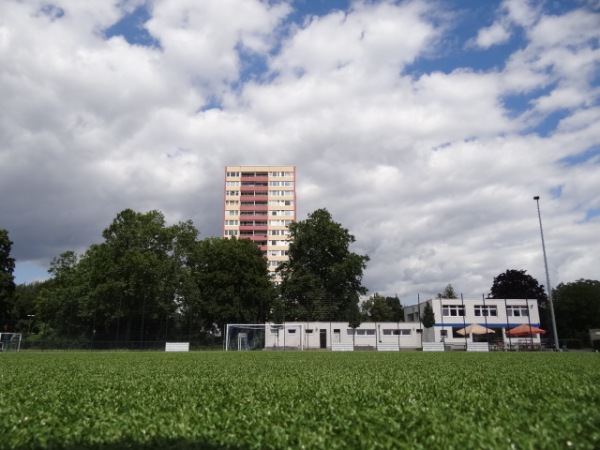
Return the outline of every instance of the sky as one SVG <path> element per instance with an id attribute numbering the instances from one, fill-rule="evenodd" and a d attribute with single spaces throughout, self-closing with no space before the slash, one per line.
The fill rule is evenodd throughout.
<path id="1" fill-rule="evenodd" d="M 351 250 L 371 257 L 362 279 L 371 294 L 398 295 L 402 299 L 441 292 L 449 282 L 459 294 L 488 294 L 495 276 L 509 269 L 524 270 L 546 286 L 538 211 L 533 196 L 539 196 L 551 286 L 583 278 L 600 279 L 600 0 L 526 1 L 234 0 L 1 0 L 0 9 L 0 228 L 7 229 L 13 244 L 16 283 L 45 279 L 51 259 L 70 249 L 79 253 L 102 240 L 101 233 L 123 209 L 163 211 L 169 224 L 191 219 L 203 237 L 221 236 L 225 165 L 296 165 L 298 220 L 323 207 L 357 238 Z"/>

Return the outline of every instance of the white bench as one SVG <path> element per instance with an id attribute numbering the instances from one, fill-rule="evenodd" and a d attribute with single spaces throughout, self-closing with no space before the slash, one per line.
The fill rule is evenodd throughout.
<path id="1" fill-rule="evenodd" d="M 189 342 L 166 342 L 165 345 L 165 351 L 168 352 L 188 352 L 189 350 Z"/>
<path id="2" fill-rule="evenodd" d="M 467 345 L 467 351 L 476 352 L 489 352 L 489 344 L 486 342 L 468 342 Z"/>
<path id="3" fill-rule="evenodd" d="M 378 352 L 379 351 L 399 351 L 399 347 L 398 343 L 379 343 L 377 347 Z"/>
<path id="4" fill-rule="evenodd" d="M 354 347 L 352 343 L 332 343 L 331 351 L 354 351 Z"/>
<path id="5" fill-rule="evenodd" d="M 444 344 L 443 342 L 423 342 L 422 345 L 422 350 L 425 351 L 445 351 Z"/>

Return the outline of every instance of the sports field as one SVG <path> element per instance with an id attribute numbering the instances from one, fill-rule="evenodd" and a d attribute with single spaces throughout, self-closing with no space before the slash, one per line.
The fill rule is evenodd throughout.
<path id="1" fill-rule="evenodd" d="M 84 448 L 111 449 L 266 449 L 303 448 L 307 449 L 388 448 L 425 449 L 600 449 L 600 353 L 388 353 L 366 352 L 344 353 L 318 352 L 199 352 L 185 353 L 23 352 L 0 354 L 0 449 Z"/>

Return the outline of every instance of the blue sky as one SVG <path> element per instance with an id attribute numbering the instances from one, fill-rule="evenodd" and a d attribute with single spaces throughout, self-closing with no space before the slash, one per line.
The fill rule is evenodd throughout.
<path id="1" fill-rule="evenodd" d="M 0 123 L 0 189 L 11 194 L 0 198 L 0 228 L 8 229 L 13 245 L 18 283 L 45 278 L 49 261 L 68 249 L 80 252 L 101 239 L 101 233 L 121 209 L 162 210 L 170 222 L 192 219 L 203 236 L 219 236 L 222 219 L 222 168 L 230 164 L 290 164 L 298 166 L 298 217 L 324 206 L 357 237 L 356 249 L 371 256 L 364 280 L 370 291 L 409 297 L 441 290 L 451 282 L 458 292 L 487 293 L 494 277 L 507 269 L 524 269 L 540 280 L 544 280 L 534 195 L 540 195 L 553 283 L 597 276 L 600 254 L 597 239 L 600 217 L 600 131 L 596 125 L 600 119 L 600 4 L 596 1 L 395 1 L 125 0 L 57 1 L 5 0 L 0 5 Z"/>

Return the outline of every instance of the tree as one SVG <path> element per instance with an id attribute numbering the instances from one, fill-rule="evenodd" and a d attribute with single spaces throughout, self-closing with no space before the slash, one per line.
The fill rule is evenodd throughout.
<path id="1" fill-rule="evenodd" d="M 86 315 L 94 314 L 93 320 L 98 328 L 106 330 L 116 330 L 116 335 L 107 338 L 125 340 L 159 340 L 165 338 L 169 326 L 174 324 L 180 305 L 178 301 L 183 295 L 182 290 L 189 289 L 187 261 L 193 253 L 198 232 L 190 221 L 167 227 L 163 214 L 158 211 L 138 213 L 128 209 L 118 214 L 111 224 L 103 233 L 104 242 L 90 247 L 80 262 L 84 271 L 89 293 Z"/>
<path id="2" fill-rule="evenodd" d="M 435 316 L 431 303 L 427 302 L 424 307 L 422 319 L 422 323 L 425 328 L 430 328 L 434 326 L 435 324 Z"/>
<path id="3" fill-rule="evenodd" d="M 404 321 L 404 311 L 399 299 L 397 296 L 393 297 L 389 296 L 384 297 L 376 293 L 365 301 L 362 306 L 362 314 L 365 320 L 375 322 L 397 322 Z"/>
<path id="4" fill-rule="evenodd" d="M 13 274 L 15 266 L 15 260 L 10 256 L 13 242 L 9 239 L 8 230 L 0 229 L 0 331 L 9 330 L 11 326 L 11 319 L 9 315 L 15 289 L 14 277 Z"/>
<path id="5" fill-rule="evenodd" d="M 445 288 L 443 292 L 438 294 L 438 298 L 443 299 L 454 299 L 458 298 L 453 287 L 452 284 L 448 284 Z"/>
<path id="6" fill-rule="evenodd" d="M 44 281 L 36 281 L 29 283 L 19 284 L 16 286 L 12 310 L 8 314 L 15 319 L 15 331 L 25 334 L 34 333 L 40 330 L 40 322 L 37 313 L 39 296 L 41 291 L 48 284 L 48 280 Z"/>
<path id="7" fill-rule="evenodd" d="M 557 324 L 558 333 L 561 338 L 573 338 L 587 340 L 589 330 L 600 328 L 600 281 L 596 280 L 582 279 L 569 283 L 560 283 L 553 291 L 553 299 Z"/>
<path id="8" fill-rule="evenodd" d="M 86 332 L 81 327 L 80 309 L 84 307 L 87 293 L 87 284 L 80 276 L 80 272 L 78 266 L 80 258 L 78 254 L 72 251 L 67 251 L 52 260 L 48 271 L 52 276 L 39 290 L 35 314 L 38 322 L 43 323 L 44 334 L 55 334 L 73 337 Z"/>
<path id="9" fill-rule="evenodd" d="M 545 302 L 546 296 L 543 285 L 540 285 L 536 279 L 526 273 L 526 270 L 508 270 L 504 273 L 500 274 L 494 278 L 493 284 L 490 293 L 490 298 L 503 299 L 537 299 Z"/>
<path id="10" fill-rule="evenodd" d="M 548 300 L 543 285 L 540 285 L 538 281 L 530 275 L 526 274 L 526 270 L 508 270 L 504 273 L 500 274 L 494 278 L 493 284 L 490 293 L 490 298 L 503 299 L 515 299 L 519 298 L 524 299 L 537 299 L 540 316 L 541 325 L 544 329 L 551 330 L 551 318 Z"/>
<path id="11" fill-rule="evenodd" d="M 367 289 L 362 286 L 363 271 L 369 258 L 365 255 L 359 255 L 350 251 L 349 246 L 356 240 L 341 224 L 334 222 L 330 213 L 325 209 L 319 209 L 310 214 L 306 220 L 292 223 L 289 227 L 291 238 L 289 250 L 289 261 L 281 265 L 278 269 L 282 276 L 281 291 L 285 304 L 286 320 L 343 320 L 347 317 L 349 308 L 359 301 L 359 296 L 366 293 Z"/>
<path id="12" fill-rule="evenodd" d="M 222 332 L 226 323 L 262 323 L 267 320 L 273 305 L 274 288 L 270 278 L 266 261 L 257 245 L 246 239 L 235 239 L 207 238 L 199 243 L 195 253 L 190 260 L 192 275 L 200 294 L 202 315 L 205 327 L 210 329 L 215 323 Z"/>
<path id="13" fill-rule="evenodd" d="M 46 337 L 108 341 L 162 341 L 173 335 L 183 335 L 191 340 L 192 329 L 196 338 L 205 330 L 212 330 L 215 323 L 221 326 L 230 321 L 260 323 L 267 319 L 273 308 L 274 287 L 269 276 L 265 259 L 257 246 L 249 240 L 198 239 L 198 232 L 190 220 L 167 227 L 163 214 L 158 211 L 139 213 L 128 209 L 121 212 L 103 232 L 103 242 L 90 246 L 81 256 L 68 250 L 53 260 L 49 270 L 52 277 L 37 290 L 35 301 L 24 297 L 19 312 L 25 308 L 31 314 L 31 303 L 35 304 L 36 324 Z"/>

